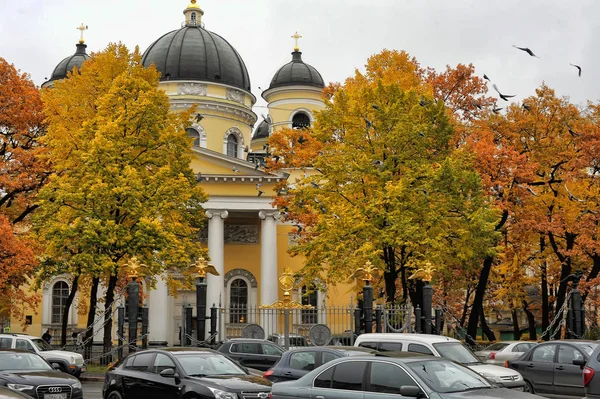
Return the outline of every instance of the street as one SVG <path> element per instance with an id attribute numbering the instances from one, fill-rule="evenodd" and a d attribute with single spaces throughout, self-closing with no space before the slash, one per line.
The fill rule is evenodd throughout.
<path id="1" fill-rule="evenodd" d="M 84 399 L 102 399 L 102 390 L 103 382 L 96 382 L 82 381 L 83 391 L 83 395 Z"/>

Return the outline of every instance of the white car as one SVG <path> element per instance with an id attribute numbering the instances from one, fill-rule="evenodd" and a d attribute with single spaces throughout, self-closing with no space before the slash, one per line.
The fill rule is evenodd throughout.
<path id="1" fill-rule="evenodd" d="M 355 346 L 365 347 L 383 352 L 389 351 L 394 352 L 412 352 L 426 354 L 445 358 L 463 364 L 497 385 L 523 392 L 525 385 L 524 380 L 520 373 L 514 370 L 489 364 L 482 363 L 468 347 L 460 341 L 453 338 L 435 335 L 403 333 L 367 333 L 356 337 Z"/>
<path id="2" fill-rule="evenodd" d="M 74 352 L 59 350 L 55 350 L 42 339 L 38 337 L 21 334 L 0 334 L 0 349 L 21 349 L 28 350 L 39 355 L 51 364 L 55 363 L 60 366 L 61 371 L 71 374 L 78 377 L 87 369 L 82 355 Z"/>
<path id="3" fill-rule="evenodd" d="M 519 357 L 538 343 L 533 342 L 521 341 L 504 341 L 502 342 L 497 342 L 479 351 L 473 352 L 484 362 L 490 364 L 495 364 L 500 366 L 504 366 L 506 361 L 515 359 Z"/>

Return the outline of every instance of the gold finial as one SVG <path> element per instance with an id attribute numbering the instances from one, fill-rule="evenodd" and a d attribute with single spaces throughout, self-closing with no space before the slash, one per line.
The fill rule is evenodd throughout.
<path id="1" fill-rule="evenodd" d="M 285 267 L 282 271 L 281 275 L 278 280 L 280 284 L 280 288 L 284 291 L 283 299 L 275 302 L 275 303 L 267 305 L 261 305 L 260 308 L 263 309 L 280 309 L 284 310 L 295 309 L 314 309 L 314 307 L 310 305 L 303 305 L 299 303 L 293 301 L 291 297 L 291 292 L 295 287 L 295 281 L 293 273 L 289 267 Z"/>
<path id="2" fill-rule="evenodd" d="M 138 261 L 137 257 L 133 256 L 128 262 L 126 267 L 128 271 L 128 277 L 134 278 L 134 279 L 138 277 L 140 275 L 139 270 L 139 269 L 146 268 L 146 265 L 143 264 Z"/>
<path id="3" fill-rule="evenodd" d="M 284 295 L 290 291 L 294 290 L 295 280 L 293 274 L 290 268 L 286 266 L 283 270 L 281 275 L 278 280 L 280 284 L 281 289 L 284 291 Z"/>
<path id="4" fill-rule="evenodd" d="M 300 50 L 298 42 L 299 39 L 303 37 L 302 36 L 298 34 L 297 30 L 294 35 L 291 36 L 291 38 L 295 39 L 295 44 L 294 51 L 297 52 Z"/>
<path id="5" fill-rule="evenodd" d="M 212 264 L 208 264 L 208 263 L 205 258 L 200 258 L 198 259 L 197 259 L 193 266 L 197 269 L 198 277 L 203 278 L 205 278 L 207 273 L 217 276 L 221 275 L 220 274 Z"/>
<path id="6" fill-rule="evenodd" d="M 80 30 L 81 34 L 79 41 L 80 44 L 82 44 L 84 43 L 84 39 L 83 35 L 85 30 L 88 30 L 88 26 L 82 23 L 79 27 L 75 28 L 78 30 Z"/>
<path id="7" fill-rule="evenodd" d="M 347 279 L 349 280 L 353 280 L 358 278 L 362 278 L 362 280 L 371 282 L 373 278 L 373 274 L 378 271 L 378 267 L 377 269 L 370 261 L 367 261 L 363 267 L 356 269 L 354 273 Z"/>
<path id="8" fill-rule="evenodd" d="M 436 272 L 436 270 L 429 261 L 427 261 L 424 268 L 421 268 L 415 271 L 409 278 L 410 279 L 418 279 L 426 282 L 430 282 L 432 279 L 432 275 L 435 270 Z"/>

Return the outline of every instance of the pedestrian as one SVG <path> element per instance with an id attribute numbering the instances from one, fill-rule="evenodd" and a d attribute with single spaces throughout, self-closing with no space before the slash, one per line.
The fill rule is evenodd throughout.
<path id="1" fill-rule="evenodd" d="M 52 340 L 52 336 L 51 331 L 50 329 L 46 329 L 48 330 L 42 335 L 42 339 L 48 344 L 51 344 Z"/>
<path id="2" fill-rule="evenodd" d="M 77 334 L 76 343 L 76 348 L 79 349 L 83 347 L 83 340 L 84 336 L 83 331 L 81 331 Z"/>

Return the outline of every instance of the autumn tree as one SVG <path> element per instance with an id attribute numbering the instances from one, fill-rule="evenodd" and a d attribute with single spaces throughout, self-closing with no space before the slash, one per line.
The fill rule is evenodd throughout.
<path id="1" fill-rule="evenodd" d="M 23 289 L 32 275 L 36 264 L 35 255 L 37 251 L 34 241 L 28 237 L 30 215 L 36 208 L 33 199 L 37 191 L 45 181 L 48 173 L 48 164 L 40 157 L 45 150 L 38 142 L 46 130 L 43 122 L 42 105 L 38 90 L 27 75 L 19 73 L 13 66 L 0 57 L 0 290 L 3 302 L 14 312 L 23 310 L 23 302 L 33 307 L 36 297 L 27 297 Z"/>
<path id="2" fill-rule="evenodd" d="M 473 167 L 473 159 L 468 152 L 453 149 L 451 142 L 454 131 L 444 101 L 436 101 L 419 65 L 405 53 L 386 50 L 368 59 L 365 73 L 357 72 L 342 85 L 333 85 L 326 89 L 326 108 L 317 115 L 314 130 L 283 130 L 275 133 L 270 140 L 273 155 L 268 164 L 271 168 L 304 168 L 319 172 L 289 183 L 275 200 L 287 219 L 302 224 L 300 243 L 291 250 L 306 257 L 306 265 L 302 273 L 308 278 L 318 276 L 330 282 L 346 281 L 355 269 L 371 259 L 382 271 L 387 302 L 397 301 L 399 287 L 404 301 L 409 295 L 418 304 L 417 286 L 408 279 L 410 272 L 430 262 L 436 266 L 439 277 L 448 276 L 454 271 L 477 266 L 478 260 L 490 251 L 495 216 L 485 202 L 479 177 Z"/>
<path id="3" fill-rule="evenodd" d="M 91 276 L 93 280 L 88 318 L 88 327 L 95 320 L 98 283 L 106 285 L 105 308 L 112 309 L 117 283 L 129 261 L 135 256 L 145 267 L 144 273 L 152 278 L 167 270 L 186 270 L 192 258 L 202 255 L 203 251 L 194 236 L 202 221 L 201 203 L 206 200 L 190 168 L 190 143 L 184 131 L 190 119 L 190 112 L 172 113 L 167 95 L 158 88 L 159 73 L 153 68 L 143 68 L 139 49 L 130 52 L 122 44 L 111 44 L 103 51 L 94 55 L 80 69 L 42 94 L 49 129 L 44 139 L 54 166 L 54 172 L 39 196 L 40 213 L 36 218 L 36 231 L 45 246 L 46 272 Z M 104 347 L 112 346 L 112 312 L 105 313 Z"/>

